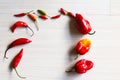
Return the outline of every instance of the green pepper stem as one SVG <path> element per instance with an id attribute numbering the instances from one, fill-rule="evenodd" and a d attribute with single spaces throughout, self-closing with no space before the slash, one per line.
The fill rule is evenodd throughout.
<path id="1" fill-rule="evenodd" d="M 23 76 L 19 75 L 15 67 L 14 69 L 18 77 L 21 78 L 25 79 L 27 77 L 21 77 Z"/>

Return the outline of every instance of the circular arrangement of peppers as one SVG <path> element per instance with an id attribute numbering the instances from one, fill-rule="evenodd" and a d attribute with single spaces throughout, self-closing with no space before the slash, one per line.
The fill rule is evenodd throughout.
<path id="1" fill-rule="evenodd" d="M 89 21 L 82 16 L 82 15 L 78 13 L 74 14 L 71 12 L 64 10 L 66 9 L 60 8 L 59 13 L 60 11 L 60 13 L 54 16 L 48 16 L 48 14 L 43 10 L 39 9 L 37 10 L 38 14 L 36 14 L 36 13 L 32 11 L 19 13 L 18 14 L 14 14 L 14 17 L 20 17 L 27 16 L 33 21 L 35 25 L 37 30 L 39 30 L 39 28 L 37 24 L 37 18 L 40 18 L 46 20 L 50 18 L 51 19 L 57 19 L 61 17 L 61 15 L 64 15 L 69 17 L 74 20 L 75 20 L 76 24 L 76 27 L 79 32 L 84 35 L 87 34 L 91 35 L 95 34 L 95 31 L 91 33 L 90 33 L 92 29 L 92 28 Z M 71 72 L 75 72 L 79 74 L 81 74 L 85 73 L 93 67 L 94 63 L 90 60 L 84 59 L 82 59 L 78 61 L 74 64 L 74 66 L 68 70 L 64 71 L 68 73 Z M 75 47 L 77 55 L 76 55 L 75 59 L 76 59 L 80 56 L 78 55 L 84 55 L 90 50 L 91 44 L 91 40 L 90 40 L 86 38 L 84 39 L 79 40 Z M 5 51 L 4 58 L 4 59 L 8 59 L 7 55 L 7 51 L 12 48 L 18 46 L 30 43 L 32 42 L 32 40 L 25 38 L 19 38 L 11 42 L 8 46 Z M 19 78 L 27 78 L 25 77 L 24 77 L 18 74 L 17 69 L 16 69 L 23 55 L 23 47 L 14 58 L 11 65 L 12 67 L 15 71 Z M 25 21 L 16 21 L 12 26 L 10 29 L 13 34 L 18 27 L 27 28 L 32 32 L 31 37 L 34 35 L 34 32 Z"/>

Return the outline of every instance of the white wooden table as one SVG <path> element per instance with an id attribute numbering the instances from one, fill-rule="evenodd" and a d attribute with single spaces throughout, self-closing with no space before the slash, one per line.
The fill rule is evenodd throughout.
<path id="1" fill-rule="evenodd" d="M 19 79 L 14 70 L 12 72 L 9 68 L 9 65 L 13 58 L 18 52 L 21 48 L 24 48 L 24 54 L 22 59 L 17 69 L 20 74 L 27 77 L 26 80 L 60 80 L 120 80 L 120 50 L 119 52 L 120 46 L 120 36 L 119 38 L 120 30 L 120 0 L 0 0 L 0 38 L 0 80 L 21 80 L 23 79 Z M 37 32 L 33 22 L 26 17 L 21 18 L 17 18 L 13 17 L 13 14 L 32 10 L 36 11 L 38 9 L 42 9 L 46 11 L 50 16 L 55 15 L 59 13 L 58 11 L 61 7 L 65 9 L 74 13 L 80 13 L 91 22 L 91 24 L 94 30 L 96 30 L 96 34 L 91 36 L 87 35 L 86 35 L 82 37 L 74 27 L 70 27 L 70 23 L 71 24 L 73 25 L 68 17 L 64 16 L 56 20 L 51 20 L 49 19 L 45 21 L 38 19 L 38 23 L 40 30 L 38 31 Z M 82 75 L 72 74 L 66 74 L 65 71 L 69 66 L 77 61 L 82 58 L 89 59 L 93 61 L 94 62 L 94 66 L 91 70 L 86 73 Z M 69 57 L 70 52 L 74 47 L 78 41 L 83 38 L 88 38 L 92 41 L 92 45 L 90 50 L 86 55 L 82 56 L 81 56 L 76 60 L 69 60 L 70 56 Z M 25 37 L 28 38 L 32 40 L 32 43 L 31 43 L 27 45 L 16 47 L 11 49 L 7 51 L 7 55 L 10 58 L 4 61 L 2 60 L 3 58 L 4 52 L 8 44 L 14 40 L 21 37 Z M 18 20 L 22 20 L 27 22 L 34 31 L 35 33 L 33 37 L 30 37 L 29 33 L 28 31 L 27 33 L 25 29 L 17 29 L 14 34 L 10 32 L 10 28 L 12 24 Z"/>

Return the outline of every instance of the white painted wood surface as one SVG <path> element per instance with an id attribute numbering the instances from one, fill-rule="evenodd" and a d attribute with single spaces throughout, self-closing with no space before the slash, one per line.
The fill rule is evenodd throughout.
<path id="1" fill-rule="evenodd" d="M 46 80 L 99 80 L 120 80 L 120 50 L 119 52 L 120 44 L 120 36 L 119 38 L 120 30 L 120 16 L 119 14 L 115 15 L 111 15 L 111 14 L 115 14 L 120 12 L 114 12 L 120 9 L 120 8 L 116 7 L 119 6 L 120 1 L 118 0 L 0 0 L 0 33 L 1 31 L 0 38 L 0 80 L 23 80 L 18 78 L 14 70 L 12 72 L 9 68 L 9 64 L 13 58 L 21 48 L 24 48 L 24 54 L 22 59 L 17 69 L 20 74 L 27 77 L 26 80 L 39 80 L 37 79 Z M 59 13 L 58 11 L 61 7 L 67 9 L 65 10 L 71 11 L 75 13 L 77 12 L 83 14 L 83 16 L 89 20 L 94 30 L 96 30 L 96 34 L 92 36 L 87 35 L 82 37 L 74 27 L 74 24 L 71 23 L 69 18 L 65 16 L 63 16 L 59 19 L 55 20 L 50 20 L 44 21 L 40 19 L 38 19 L 38 23 L 40 30 L 36 32 L 36 29 L 33 23 L 26 17 L 21 18 L 17 18 L 13 17 L 13 14 L 26 11 L 41 9 L 45 10 L 50 16 L 55 15 Z M 86 73 L 82 75 L 72 74 L 67 74 L 66 75 L 65 70 L 70 67 L 70 65 L 83 58 L 88 59 L 89 59 L 93 61 L 95 65 L 94 66 L 91 70 Z M 90 50 L 86 55 L 82 56 L 81 56 L 76 60 L 69 60 L 70 56 L 69 55 L 74 47 L 78 41 L 83 38 L 87 38 L 91 39 L 92 43 L 91 49 Z M 33 42 L 29 44 L 10 49 L 7 53 L 7 56 L 9 56 L 9 59 L 4 61 L 2 60 L 3 58 L 4 52 L 8 44 L 19 37 L 25 37 L 31 39 Z M 14 34 L 10 32 L 10 28 L 12 24 L 18 20 L 22 20 L 27 22 L 32 29 L 34 30 L 35 34 L 32 38 L 31 36 L 30 38 L 29 33 L 27 33 L 25 29 L 17 29 Z M 70 24 L 72 24 L 71 28 Z"/>

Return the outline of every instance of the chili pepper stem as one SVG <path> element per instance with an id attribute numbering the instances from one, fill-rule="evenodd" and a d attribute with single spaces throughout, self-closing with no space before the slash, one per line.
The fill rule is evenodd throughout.
<path id="1" fill-rule="evenodd" d="M 34 21 L 34 23 L 38 32 L 39 28 L 37 24 L 37 21 Z"/>
<path id="2" fill-rule="evenodd" d="M 30 31 L 31 29 L 32 35 L 31 33 L 31 38 L 34 34 L 34 32 L 28 25 L 27 27 Z"/>
<path id="3" fill-rule="evenodd" d="M 5 51 L 4 58 L 7 59 L 9 58 L 6 56 L 6 55 L 9 48 L 8 47 Z"/>
<path id="4" fill-rule="evenodd" d="M 18 74 L 20 73 L 18 73 L 16 68 L 14 68 L 15 71 L 18 77 L 21 78 L 25 79 L 27 77 L 24 77 L 20 75 Z"/>
<path id="5" fill-rule="evenodd" d="M 80 55 L 78 54 L 80 53 L 77 53 L 74 59 L 76 60 Z"/>
<path id="6" fill-rule="evenodd" d="M 36 16 L 40 16 L 34 12 L 32 13 L 35 14 Z"/>
<path id="7" fill-rule="evenodd" d="M 30 11 L 25 13 L 28 15 L 30 13 L 34 11 L 32 10 Z"/>
<path id="8" fill-rule="evenodd" d="M 75 67 L 73 67 L 65 71 L 66 73 L 75 72 Z"/>
<path id="9" fill-rule="evenodd" d="M 90 35 L 92 35 L 96 33 L 96 31 L 95 31 L 91 33 L 87 33 Z"/>

